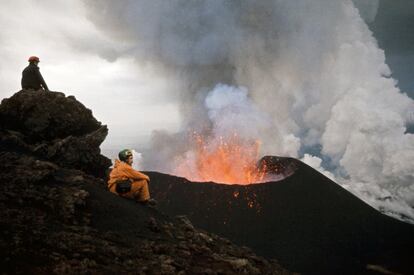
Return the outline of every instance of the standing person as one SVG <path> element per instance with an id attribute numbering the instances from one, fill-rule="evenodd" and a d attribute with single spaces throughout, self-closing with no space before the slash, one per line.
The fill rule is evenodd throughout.
<path id="1" fill-rule="evenodd" d="M 38 63 L 40 62 L 39 58 L 35 56 L 32 56 L 28 59 L 29 65 L 23 70 L 22 75 L 21 83 L 22 89 L 29 90 L 42 90 L 49 91 L 49 89 L 42 76 L 39 70 Z"/>
<path id="2" fill-rule="evenodd" d="M 153 205 L 156 204 L 156 201 L 150 198 L 148 183 L 150 180 L 148 176 L 132 168 L 133 158 L 132 151 L 128 149 L 120 151 L 118 155 L 119 159 L 115 160 L 114 167 L 109 176 L 108 188 L 111 192 L 119 195 L 123 197 L 134 199 L 138 202 L 145 204 Z"/>

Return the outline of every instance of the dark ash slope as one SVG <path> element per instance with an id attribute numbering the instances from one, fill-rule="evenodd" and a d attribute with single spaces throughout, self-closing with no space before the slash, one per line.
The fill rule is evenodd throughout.
<path id="1" fill-rule="evenodd" d="M 414 248 L 414 227 L 384 215 L 380 213 L 312 168 L 296 160 L 290 160 L 296 162 L 297 170 L 293 175 L 281 181 L 245 186 L 208 183 L 193 183 L 181 178 L 155 173 L 149 173 L 152 179 L 151 192 L 160 203 L 160 209 L 170 214 L 186 214 L 195 225 L 207 230 L 227 237 L 235 243 L 248 246 L 261 255 L 279 259 L 282 264 L 291 270 L 309 274 L 351 274 L 372 272 L 366 269 L 377 265 L 395 272 L 409 273 L 414 271 L 411 261 Z"/>

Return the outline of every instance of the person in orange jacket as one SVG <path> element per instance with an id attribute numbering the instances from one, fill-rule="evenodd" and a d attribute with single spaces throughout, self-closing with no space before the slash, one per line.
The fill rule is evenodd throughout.
<path id="1" fill-rule="evenodd" d="M 111 192 L 123 197 L 128 198 L 134 199 L 138 202 L 146 204 L 154 205 L 156 202 L 152 199 L 150 197 L 148 185 L 150 178 L 146 175 L 132 168 L 133 159 L 132 150 L 126 149 L 118 153 L 119 160 L 116 158 L 114 166 L 109 176 L 108 184 L 108 188 Z"/>

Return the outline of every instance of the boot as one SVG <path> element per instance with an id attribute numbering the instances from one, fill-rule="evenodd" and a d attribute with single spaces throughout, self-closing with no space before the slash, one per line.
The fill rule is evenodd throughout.
<path id="1" fill-rule="evenodd" d="M 154 207 L 157 205 L 157 201 L 151 198 L 145 201 L 141 201 L 140 203 L 147 206 Z"/>

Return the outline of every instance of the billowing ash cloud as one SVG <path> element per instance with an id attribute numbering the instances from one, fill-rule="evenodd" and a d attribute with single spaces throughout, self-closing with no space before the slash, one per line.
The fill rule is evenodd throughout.
<path id="1" fill-rule="evenodd" d="M 170 134 L 160 131 L 154 134 L 152 151 L 146 157 L 147 168 L 169 172 L 174 171 L 173 162 L 193 149 L 187 138 L 187 132 L 197 131 L 211 137 L 216 125 L 206 103 L 213 99 L 205 97 L 219 83 L 245 88 L 254 107 L 262 113 L 266 127 L 260 127 L 261 154 L 287 155 L 300 158 L 319 169 L 378 208 L 391 214 L 403 213 L 404 217 L 414 219 L 414 189 L 413 185 L 414 167 L 414 136 L 405 133 L 406 125 L 414 107 L 413 101 L 398 89 L 385 62 L 385 56 L 351 0 L 281 1 L 185 1 L 179 0 L 163 1 L 149 0 L 145 1 L 101 1 L 87 2 L 91 19 L 100 28 L 126 45 L 118 56 L 134 56 L 139 64 L 148 64 L 159 69 L 159 73 L 174 78 L 180 85 L 174 85 L 170 92 L 180 99 L 183 121 L 183 133 Z M 226 127 L 240 124 L 240 116 L 231 120 L 226 116 Z M 376 6 L 368 7 L 364 16 L 375 16 L 378 5 L 376 0 Z M 261 124 L 254 118 L 242 118 L 251 124 Z M 238 111 L 244 112 L 242 105 Z"/>

